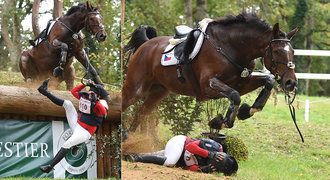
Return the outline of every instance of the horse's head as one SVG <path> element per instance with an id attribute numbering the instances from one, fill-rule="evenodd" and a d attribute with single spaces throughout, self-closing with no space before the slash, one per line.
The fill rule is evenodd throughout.
<path id="1" fill-rule="evenodd" d="M 287 34 L 283 32 L 279 29 L 279 25 L 277 22 L 273 27 L 272 31 L 273 33 L 273 37 L 266 49 L 266 53 L 264 57 L 264 62 L 267 69 L 269 69 L 272 74 L 275 75 L 283 90 L 289 92 L 293 91 L 297 85 L 297 80 L 295 74 L 295 65 L 293 61 L 294 51 L 290 43 L 291 39 L 298 30 L 297 28 L 294 29 Z"/>
<path id="2" fill-rule="evenodd" d="M 95 8 L 91 5 L 90 5 L 87 0 L 86 4 L 88 12 L 85 21 L 85 27 L 88 32 L 95 36 L 98 41 L 100 42 L 105 40 L 107 36 L 103 23 L 103 19 L 97 8 Z"/>

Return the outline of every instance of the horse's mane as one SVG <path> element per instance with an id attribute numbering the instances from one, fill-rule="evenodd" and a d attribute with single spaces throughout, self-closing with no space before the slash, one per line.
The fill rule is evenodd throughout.
<path id="1" fill-rule="evenodd" d="M 79 11 L 80 12 L 85 11 L 83 10 L 87 10 L 87 7 L 85 3 L 79 3 L 78 5 L 74 6 L 73 6 L 69 9 L 65 15 L 66 16 L 68 16 L 74 13 Z M 92 11 L 96 11 L 99 9 L 97 8 L 93 8 Z"/>
<path id="2" fill-rule="evenodd" d="M 224 17 L 226 18 L 221 18 L 210 23 L 209 25 L 216 25 L 229 26 L 231 25 L 240 23 L 241 24 L 245 24 L 257 27 L 258 28 L 261 30 L 265 31 L 266 30 L 272 29 L 270 25 L 263 20 L 258 17 L 255 13 L 251 13 L 243 12 L 235 16 L 231 15 Z"/>

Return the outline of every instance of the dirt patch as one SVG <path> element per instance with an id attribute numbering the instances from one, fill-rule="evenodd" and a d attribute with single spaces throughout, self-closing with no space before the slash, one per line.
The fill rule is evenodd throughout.
<path id="1" fill-rule="evenodd" d="M 139 163 L 134 163 L 123 161 L 122 162 L 122 179 L 127 180 L 167 180 L 171 179 L 172 180 L 198 180 L 205 179 L 210 180 L 231 179 L 233 178 L 228 177 L 224 177 L 217 174 L 206 174 L 198 172 L 193 172 L 188 170 L 184 170 L 179 168 L 171 168 L 153 164 Z"/>

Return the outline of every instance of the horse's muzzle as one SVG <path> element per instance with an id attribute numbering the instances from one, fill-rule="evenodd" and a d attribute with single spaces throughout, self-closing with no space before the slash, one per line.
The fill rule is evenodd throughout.
<path id="1" fill-rule="evenodd" d="M 100 32 L 96 34 L 96 37 L 97 41 L 101 42 L 105 41 L 105 40 L 107 36 L 108 35 L 104 32 Z"/>
<path id="2" fill-rule="evenodd" d="M 298 83 L 296 82 L 298 81 L 291 79 L 287 79 L 289 80 L 286 80 L 283 86 L 284 90 L 290 92 L 291 92 L 296 88 Z"/>

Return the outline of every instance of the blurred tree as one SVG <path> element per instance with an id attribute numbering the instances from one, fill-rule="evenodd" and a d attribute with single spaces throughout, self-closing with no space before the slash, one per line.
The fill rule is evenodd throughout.
<path id="1" fill-rule="evenodd" d="M 32 4 L 27 0 L 5 0 L 0 2 L 1 6 L 1 15 L 0 13 L 1 21 L 1 35 L 3 39 L 7 49 L 9 53 L 7 57 L 1 57 L 4 58 L 9 58 L 10 64 L 9 70 L 18 71 L 18 61 L 20 57 L 20 53 L 22 48 L 21 44 L 22 35 L 21 30 L 22 32 L 22 27 L 21 23 L 25 16 L 31 12 Z"/>
<path id="2" fill-rule="evenodd" d="M 207 0 L 195 0 L 197 1 L 196 4 L 196 10 L 194 14 L 195 20 L 197 22 L 198 22 L 207 17 L 208 17 L 207 10 Z"/>
<path id="3" fill-rule="evenodd" d="M 63 8 L 63 0 L 54 0 L 54 4 L 53 15 L 53 19 L 57 19 L 55 18 L 62 16 Z"/>
<path id="4" fill-rule="evenodd" d="M 34 0 L 32 10 L 32 28 L 34 36 L 38 36 L 39 35 L 41 31 L 40 32 L 39 21 L 39 12 L 40 4 L 40 0 Z"/>
<path id="5" fill-rule="evenodd" d="M 193 21 L 192 6 L 192 0 L 185 0 L 184 2 L 185 10 L 185 14 L 187 22 L 187 25 L 191 27 L 193 26 Z"/>

